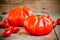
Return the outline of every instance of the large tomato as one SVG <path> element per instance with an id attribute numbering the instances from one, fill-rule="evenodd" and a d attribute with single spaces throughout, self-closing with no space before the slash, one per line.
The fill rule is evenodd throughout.
<path id="1" fill-rule="evenodd" d="M 50 18 L 49 20 L 46 16 L 43 15 L 39 17 L 39 18 L 33 15 L 31 16 L 24 21 L 24 26 L 25 30 L 31 34 L 35 35 L 39 35 L 48 34 L 52 31 L 53 27 L 53 25 L 51 21 L 50 22 Z"/>
<path id="2" fill-rule="evenodd" d="M 26 8 L 15 8 L 9 11 L 8 14 L 8 22 L 13 25 L 15 25 L 22 26 L 24 22 L 25 19 L 32 15 L 34 15 L 34 14 L 29 8 L 25 7 Z"/>

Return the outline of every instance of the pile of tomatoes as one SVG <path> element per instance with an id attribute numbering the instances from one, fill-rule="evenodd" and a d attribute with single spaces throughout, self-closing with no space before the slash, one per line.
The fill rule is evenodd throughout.
<path id="1" fill-rule="evenodd" d="M 20 29 L 20 28 L 16 26 L 11 26 L 11 28 L 9 22 L 3 21 L 5 22 L 0 23 L 0 27 L 5 29 L 3 32 L 3 36 L 7 37 L 11 35 L 13 33 L 17 33 Z"/>
<path id="2" fill-rule="evenodd" d="M 9 36 L 13 33 L 17 33 L 20 29 L 21 28 L 17 26 L 23 26 L 26 31 L 30 34 L 35 35 L 45 35 L 50 33 L 51 32 L 54 27 L 55 29 L 56 23 L 57 22 L 53 21 L 53 20 L 50 16 L 42 15 L 41 14 L 38 18 L 35 14 L 34 16 L 34 12 L 29 8 L 26 7 L 22 8 L 15 8 L 9 11 L 8 14 L 7 21 L 5 21 L 1 23 L 0 22 L 0 26 L 3 28 L 7 28 L 3 31 L 3 35 L 8 37 Z M 58 18 L 57 23 L 60 24 L 60 19 L 59 20 Z"/>

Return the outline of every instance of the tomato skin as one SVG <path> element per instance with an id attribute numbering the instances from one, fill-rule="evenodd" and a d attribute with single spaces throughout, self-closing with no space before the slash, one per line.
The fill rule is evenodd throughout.
<path id="1" fill-rule="evenodd" d="M 57 19 L 57 24 L 60 25 L 60 18 Z"/>
<path id="2" fill-rule="evenodd" d="M 42 27 L 45 27 L 43 30 L 44 32 L 43 34 L 49 34 L 52 30 L 53 29 L 53 25 L 52 25 L 52 19 L 47 18 L 45 15 L 42 15 L 40 18 L 42 18 L 42 23 L 43 23 L 43 26 Z M 40 24 L 42 24 L 40 23 Z M 41 19 L 40 20 L 41 20 Z M 41 21 L 40 21 L 41 22 Z M 41 27 L 41 26 L 40 27 Z"/>
<path id="3" fill-rule="evenodd" d="M 54 29 L 56 26 L 56 22 L 54 21 L 52 21 L 53 27 Z"/>
<path id="4" fill-rule="evenodd" d="M 20 29 L 20 28 L 16 26 L 11 26 L 10 29 L 12 32 L 12 33 L 16 33 L 21 30 Z"/>
<path id="5" fill-rule="evenodd" d="M 10 26 L 9 22 L 2 22 L 1 24 L 2 28 L 8 28 Z"/>
<path id="6" fill-rule="evenodd" d="M 34 24 L 37 24 L 37 19 L 36 21 L 37 17 L 33 15 L 34 16 L 32 16 L 28 18 L 24 21 L 24 29 L 31 34 L 35 34 L 36 25 Z M 32 18 L 33 20 L 31 20 Z M 34 18 L 35 19 L 33 19 L 33 18 Z"/>
<path id="7" fill-rule="evenodd" d="M 48 20 L 49 18 L 53 25 L 53 28 L 57 27 L 56 26 L 56 22 L 52 20 L 53 19 L 49 16 L 47 16 Z"/>
<path id="8" fill-rule="evenodd" d="M 8 37 L 12 34 L 12 31 L 10 30 L 4 30 L 3 32 L 3 36 Z"/>
<path id="9" fill-rule="evenodd" d="M 51 20 L 52 21 L 53 21 L 51 17 L 49 16 L 46 17 Z"/>
<path id="10" fill-rule="evenodd" d="M 45 16 L 44 15 L 39 17 L 39 18 L 34 15 L 31 16 L 24 21 L 24 26 L 25 30 L 31 34 L 36 35 L 44 35 L 48 34 L 52 31 L 53 27 L 53 25 L 50 19 L 49 19 Z"/>
<path id="11" fill-rule="evenodd" d="M 33 11 L 29 8 L 28 7 L 24 7 L 23 10 L 28 16 L 34 15 Z"/>
<path id="12" fill-rule="evenodd" d="M 18 13 L 18 17 L 17 22 L 19 23 L 16 23 L 20 26 L 24 26 L 23 25 L 25 19 L 23 11 L 23 9 L 20 9 L 20 13 Z M 27 16 L 26 14 L 25 16 Z"/>
<path id="13" fill-rule="evenodd" d="M 17 8 L 10 10 L 8 13 L 8 18 L 7 18 L 9 23 L 12 25 L 13 25 L 17 26 L 18 24 L 18 22 L 17 21 L 19 16 L 18 16 L 20 12 L 19 13 L 20 9 L 21 8 Z"/>

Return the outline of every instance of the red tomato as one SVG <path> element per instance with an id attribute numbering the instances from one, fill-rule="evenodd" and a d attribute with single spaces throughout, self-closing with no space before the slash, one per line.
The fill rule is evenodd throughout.
<path id="1" fill-rule="evenodd" d="M 8 14 L 8 20 L 10 24 L 18 26 L 22 26 L 24 22 L 25 19 L 32 15 L 34 15 L 32 11 L 30 9 L 25 7 L 26 8 L 15 8 L 9 11 Z"/>
<path id="2" fill-rule="evenodd" d="M 60 18 L 57 19 L 57 24 L 60 25 Z"/>
<path id="3" fill-rule="evenodd" d="M 10 29 L 12 32 L 13 33 L 18 33 L 16 32 L 20 31 L 20 28 L 15 26 L 11 26 Z"/>
<path id="4" fill-rule="evenodd" d="M 7 37 L 11 35 L 12 33 L 12 31 L 10 30 L 4 30 L 3 32 L 3 36 Z"/>
<path id="5" fill-rule="evenodd" d="M 7 22 L 2 22 L 1 25 L 3 28 L 7 28 L 11 25 Z"/>
<path id="6" fill-rule="evenodd" d="M 53 27 L 52 22 L 49 20 L 51 19 L 49 19 L 45 16 L 43 15 L 39 17 L 39 18 L 33 15 L 31 16 L 24 21 L 24 26 L 25 30 L 31 34 L 35 35 L 39 35 L 48 34 L 52 31 Z"/>

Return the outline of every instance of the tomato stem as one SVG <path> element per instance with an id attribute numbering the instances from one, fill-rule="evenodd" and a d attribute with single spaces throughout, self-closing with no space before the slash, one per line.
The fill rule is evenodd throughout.
<path id="1" fill-rule="evenodd" d="M 38 14 L 35 16 L 39 17 L 41 15 Z"/>

